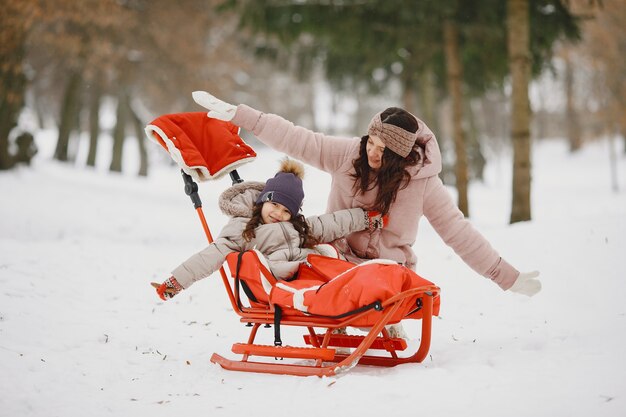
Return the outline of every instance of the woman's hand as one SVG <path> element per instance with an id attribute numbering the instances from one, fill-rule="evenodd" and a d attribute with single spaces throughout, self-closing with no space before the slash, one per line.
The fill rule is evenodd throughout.
<path id="1" fill-rule="evenodd" d="M 231 104 L 225 102 L 204 91 L 195 91 L 191 94 L 196 103 L 209 110 L 208 115 L 206 116 L 224 121 L 230 121 L 235 115 L 237 107 Z"/>
<path id="2" fill-rule="evenodd" d="M 525 295 L 530 297 L 535 295 L 541 290 L 542 286 L 540 281 L 536 279 L 539 275 L 539 271 L 535 271 L 531 272 L 525 273 L 520 273 L 517 279 L 513 285 L 509 290 L 513 292 Z"/>

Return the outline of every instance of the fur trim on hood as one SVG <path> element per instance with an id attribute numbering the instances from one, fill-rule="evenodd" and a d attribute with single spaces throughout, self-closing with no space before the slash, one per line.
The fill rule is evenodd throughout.
<path id="1" fill-rule="evenodd" d="M 265 183 L 252 181 L 247 181 L 235 185 L 225 190 L 220 196 L 218 202 L 220 208 L 223 213 L 232 217 L 252 217 L 252 214 L 255 203 L 258 196 L 265 186 Z"/>

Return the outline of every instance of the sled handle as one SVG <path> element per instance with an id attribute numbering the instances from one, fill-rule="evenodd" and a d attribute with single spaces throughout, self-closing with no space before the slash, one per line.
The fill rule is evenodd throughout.
<path id="1" fill-rule="evenodd" d="M 198 187 L 196 183 L 195 183 L 190 175 L 181 170 L 182 178 L 183 176 L 185 194 L 189 196 L 195 208 L 197 209 L 202 207 L 202 203 L 200 198 L 198 194 Z"/>
<path id="2" fill-rule="evenodd" d="M 207 223 L 202 207 L 202 203 L 198 193 L 198 186 L 190 175 L 181 170 L 181 171 L 185 186 L 184 188 L 185 192 L 190 198 L 199 217 L 209 244 L 213 243 L 213 238 Z M 235 302 L 235 296 L 228 281 L 226 273 L 222 265 L 219 270 L 221 277 L 234 309 L 238 309 Z M 239 178 L 238 174 L 234 171 L 237 178 Z M 235 180 L 233 177 L 231 171 L 231 179 Z M 239 183 L 243 180 L 239 179 Z"/>
<path id="3" fill-rule="evenodd" d="M 237 171 L 235 170 L 234 170 L 229 173 L 229 175 L 230 177 L 233 185 L 243 182 L 243 179 L 241 179 Z"/>
<path id="4" fill-rule="evenodd" d="M 183 178 L 184 184 L 184 190 L 186 194 L 190 197 L 195 208 L 197 209 L 202 207 L 202 203 L 198 193 L 198 186 L 197 184 L 190 175 L 186 173 L 181 169 L 181 173 Z M 233 185 L 243 182 L 243 179 L 241 178 L 236 170 L 232 170 L 229 174 Z"/>

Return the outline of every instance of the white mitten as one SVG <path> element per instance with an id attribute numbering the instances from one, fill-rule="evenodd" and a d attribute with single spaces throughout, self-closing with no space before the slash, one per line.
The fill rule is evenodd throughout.
<path id="1" fill-rule="evenodd" d="M 209 117 L 225 121 L 230 121 L 235 115 L 237 107 L 231 104 L 225 102 L 204 91 L 193 91 L 192 96 L 195 102 L 209 110 L 207 114 Z"/>
<path id="2" fill-rule="evenodd" d="M 509 290 L 513 292 L 525 295 L 530 297 L 535 295 L 541 290 L 542 286 L 540 281 L 536 279 L 539 275 L 539 271 L 532 271 L 534 272 L 520 273 L 517 279 L 513 285 Z"/>

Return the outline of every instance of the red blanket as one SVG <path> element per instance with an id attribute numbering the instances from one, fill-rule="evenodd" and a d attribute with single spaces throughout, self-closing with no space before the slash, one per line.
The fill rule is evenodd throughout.
<path id="1" fill-rule="evenodd" d="M 358 265 L 348 262 L 318 255 L 309 255 L 307 262 L 301 265 L 297 278 L 291 281 L 277 281 L 262 263 L 262 256 L 250 251 L 243 259 L 240 269 L 240 279 L 245 280 L 260 304 L 274 304 L 289 310 L 294 310 L 306 314 L 330 317 L 340 316 L 378 301 L 383 302 L 397 294 L 410 289 L 435 285 L 411 270 L 392 261 L 380 259 L 372 260 Z M 389 323 L 396 323 L 406 318 L 420 319 L 422 315 L 419 309 L 419 294 L 412 298 L 408 298 Z M 350 325 L 364 327 L 374 324 L 383 313 L 372 309 L 370 313 Z M 235 271 L 237 254 L 231 254 L 228 259 L 231 271 Z M 440 297 L 436 296 L 433 306 L 433 314 L 438 316 L 440 305 Z"/>

